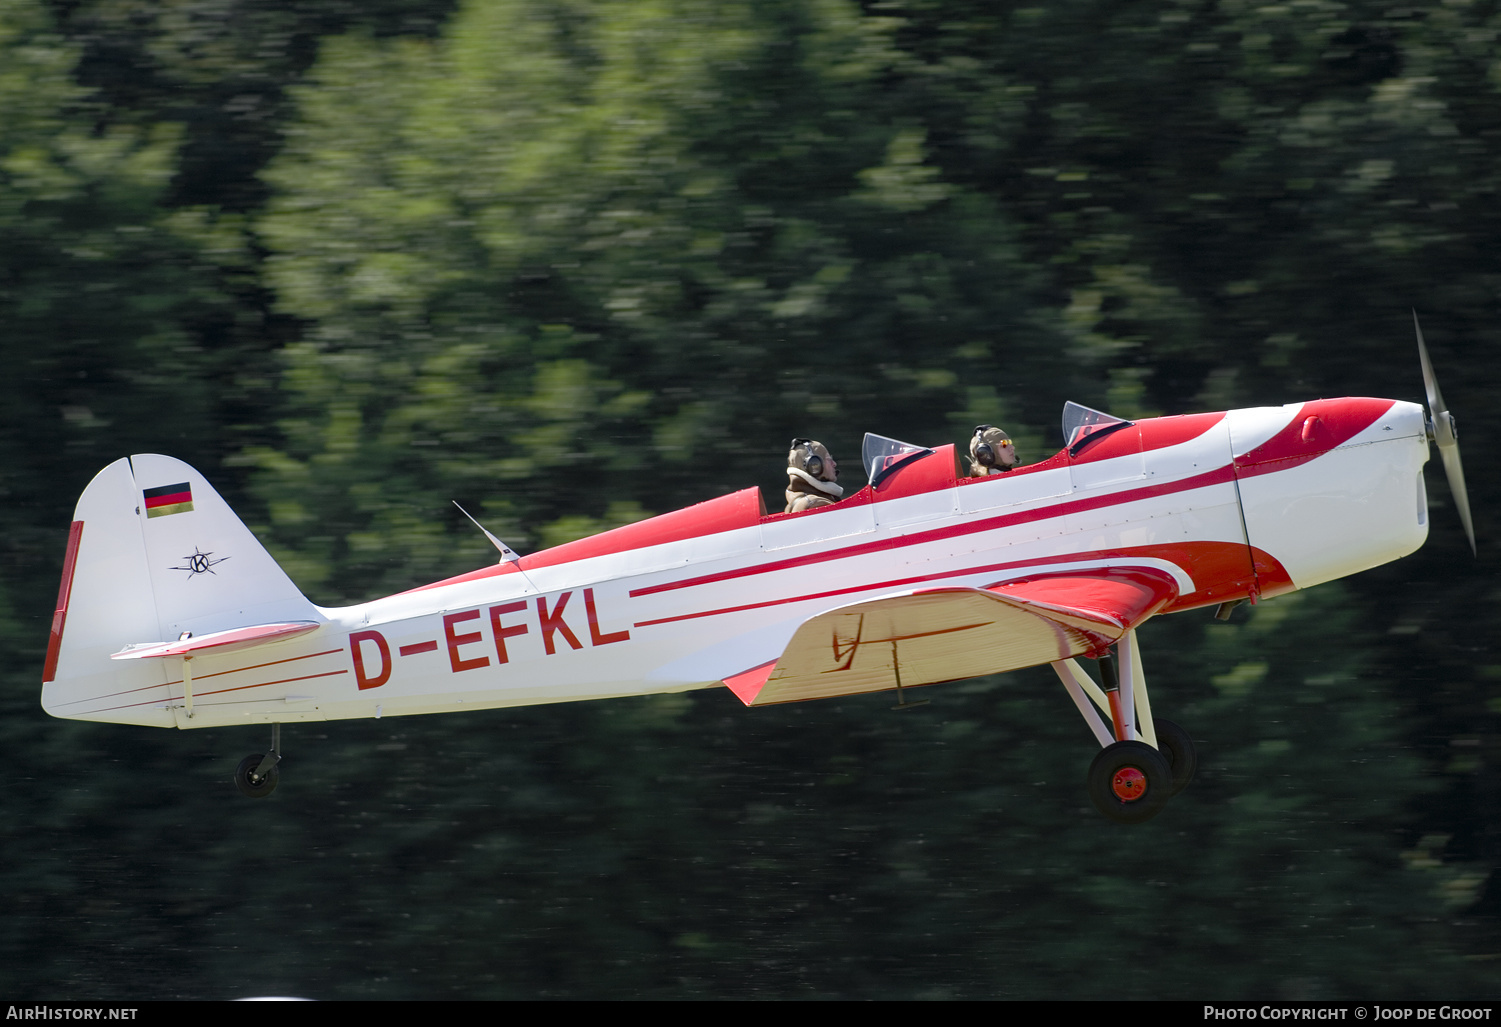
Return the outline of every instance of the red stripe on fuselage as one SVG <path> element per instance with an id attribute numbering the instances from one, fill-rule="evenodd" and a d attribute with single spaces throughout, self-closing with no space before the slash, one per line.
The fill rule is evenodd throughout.
<path id="1" fill-rule="evenodd" d="M 319 652 L 199 675 L 195 675 L 194 680 L 198 682 L 225 675 L 245 672 L 290 662 L 340 653 L 344 651 L 342 647 Z M 153 684 L 59 704 L 56 708 L 60 709 L 64 707 L 103 700 L 146 690 L 156 689 L 181 684 L 181 678 L 158 684 Z"/>
<path id="2" fill-rule="evenodd" d="M 1291 587 L 1290 578 L 1280 564 L 1268 554 L 1248 547 L 1242 543 L 1201 541 L 1173 543 L 1144 547 L 1124 547 L 953 569 L 722 608 L 704 610 L 637 622 L 633 626 L 637 628 L 867 592 L 882 592 L 940 580 L 1067 564 L 1114 560 L 1153 559 L 1166 561 L 1184 570 L 1194 582 L 1195 590 L 1181 595 L 1161 609 L 1162 614 L 1245 597 L 1256 588 L 1251 569 L 1253 560 L 1275 582 L 1286 582 L 1288 587 L 1275 590 L 1262 590 L 1262 594 L 1276 594 Z M 986 587 L 1025 580 L 1004 579 Z"/>
<path id="3" fill-rule="evenodd" d="M 350 673 L 342 669 L 334 671 L 229 688 L 200 693 L 195 691 L 194 698 L 197 702 L 207 696 L 223 694 L 244 690 Z M 162 700 L 154 699 L 95 710 L 91 710 L 77 716 L 85 717 L 89 715 L 136 707 L 142 705 L 161 704 Z M 222 705 L 209 703 L 205 705 Z"/>
<path id="4" fill-rule="evenodd" d="M 1096 496 L 981 520 L 962 522 L 920 532 L 862 543 L 837 549 L 640 588 L 628 593 L 632 598 L 684 588 L 897 549 L 1097 509 L 1230 482 L 1234 473 L 1228 465 L 1201 474 L 1171 482 Z"/>
<path id="5" fill-rule="evenodd" d="M 522 557 L 516 562 L 507 561 L 409 590 L 405 594 L 511 573 L 516 573 L 692 539 L 758 525 L 763 507 L 758 488 L 745 489 L 688 507 L 629 524 Z"/>

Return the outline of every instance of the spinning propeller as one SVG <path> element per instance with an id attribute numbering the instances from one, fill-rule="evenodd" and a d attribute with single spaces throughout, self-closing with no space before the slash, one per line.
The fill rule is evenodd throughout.
<path id="1" fill-rule="evenodd" d="M 1437 444 L 1449 485 L 1457 506 L 1473 554 L 1476 554 L 1476 543 L 1466 486 L 1458 447 L 1455 419 L 1444 404 L 1431 364 L 1417 316 L 1414 310 L 1414 323 L 1425 386 L 1429 416 L 1428 433 L 1430 440 Z"/>

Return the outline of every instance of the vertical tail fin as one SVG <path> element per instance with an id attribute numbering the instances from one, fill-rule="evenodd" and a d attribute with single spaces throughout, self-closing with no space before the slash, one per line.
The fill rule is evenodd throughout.
<path id="1" fill-rule="evenodd" d="M 202 475 L 182 461 L 159 455 L 139 455 L 110 464 L 87 486 L 76 507 L 44 672 L 42 706 L 56 716 L 172 726 L 175 718 L 165 707 L 168 670 L 160 660 L 110 661 L 109 656 L 128 645 L 176 639 L 186 631 L 196 635 L 273 621 L 324 621 L 324 617 L 301 593 Z"/>

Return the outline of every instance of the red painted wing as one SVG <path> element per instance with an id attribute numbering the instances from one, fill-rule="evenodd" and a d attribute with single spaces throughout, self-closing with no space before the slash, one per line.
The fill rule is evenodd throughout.
<path id="1" fill-rule="evenodd" d="M 1062 621 L 1084 627 L 1114 629 L 1112 640 L 1139 624 L 1176 598 L 1179 589 L 1171 575 L 1156 569 L 1130 567 L 1055 575 L 991 585 L 987 590 L 1006 600 L 1021 604 L 1041 612 L 1050 612 Z"/>
<path id="2" fill-rule="evenodd" d="M 1009 671 L 1094 652 L 1115 641 L 1176 597 L 1178 589 L 1171 575 L 1153 569 L 1131 568 L 1059 575 L 999 584 L 986 589 L 949 588 L 906 593 L 859 603 L 820 614 L 800 626 L 779 659 L 726 679 L 726 683 L 746 705 L 761 705 L 891 689 L 923 685 Z"/>

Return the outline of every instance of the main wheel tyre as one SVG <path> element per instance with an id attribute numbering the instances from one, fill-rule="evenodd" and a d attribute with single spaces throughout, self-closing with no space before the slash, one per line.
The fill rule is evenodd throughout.
<path id="1" fill-rule="evenodd" d="M 255 771 L 264 758 L 264 754 L 252 754 L 245 757 L 238 766 L 234 775 L 234 782 L 241 794 L 253 798 L 265 797 L 273 792 L 277 786 L 279 777 L 279 768 L 274 765 L 264 777 L 255 776 Z"/>
<path id="2" fill-rule="evenodd" d="M 1172 792 L 1172 772 L 1165 757 L 1150 745 L 1139 741 L 1119 741 L 1105 748 L 1094 758 L 1088 772 L 1088 790 L 1093 804 L 1106 817 L 1114 822 L 1128 824 L 1142 823 L 1152 818 L 1162 809 Z"/>
<path id="3" fill-rule="evenodd" d="M 1157 719 L 1155 725 L 1159 751 L 1167 760 L 1172 776 L 1171 795 L 1176 795 L 1188 785 L 1195 775 L 1198 761 L 1196 748 L 1187 731 L 1175 723 L 1167 720 Z"/>

